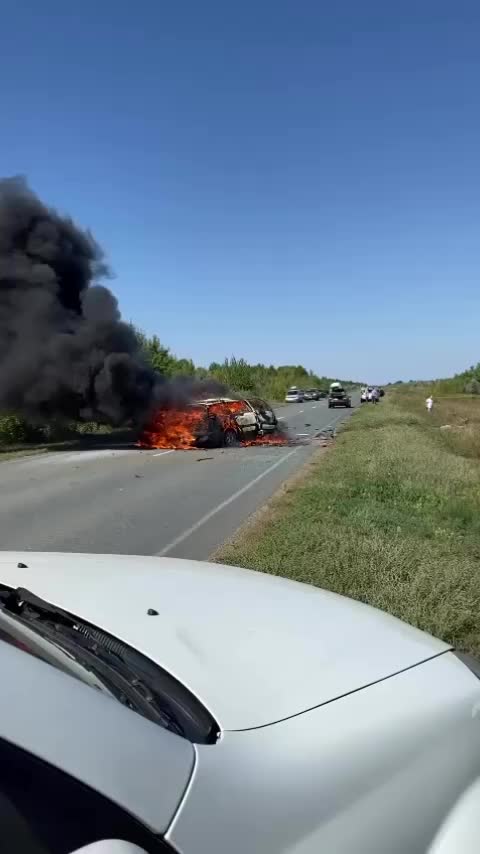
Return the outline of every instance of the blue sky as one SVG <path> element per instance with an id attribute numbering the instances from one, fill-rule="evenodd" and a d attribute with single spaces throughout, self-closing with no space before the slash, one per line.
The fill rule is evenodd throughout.
<path id="1" fill-rule="evenodd" d="M 50 0 L 3 0 L 0 37 L 1 173 L 25 173 L 35 192 L 91 230 L 106 251 L 116 276 L 112 284 L 125 318 L 156 334 L 177 353 L 204 365 L 232 354 L 267 363 L 301 363 L 321 373 L 378 381 L 447 375 L 479 360 L 480 184 L 480 3 L 424 0 L 326 3 L 321 0 L 261 0 L 167 3 L 162 0 L 85 0 L 77 5 Z"/>

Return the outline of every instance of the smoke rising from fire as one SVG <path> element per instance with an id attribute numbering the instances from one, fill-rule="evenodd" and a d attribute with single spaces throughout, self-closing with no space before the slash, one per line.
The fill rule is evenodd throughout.
<path id="1" fill-rule="evenodd" d="M 36 418 L 95 418 L 118 424 L 140 420 L 153 405 L 176 405 L 199 393 L 200 385 L 190 380 L 171 384 L 146 365 L 133 329 L 122 321 L 115 296 L 99 282 L 110 275 L 102 251 L 90 233 L 77 227 L 69 217 L 62 216 L 41 202 L 21 177 L 0 180 L 0 411 L 12 411 Z"/>

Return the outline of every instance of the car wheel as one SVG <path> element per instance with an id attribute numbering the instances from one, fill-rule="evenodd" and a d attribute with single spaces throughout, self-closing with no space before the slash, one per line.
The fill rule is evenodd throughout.
<path id="1" fill-rule="evenodd" d="M 232 429 L 228 429 L 224 432 L 223 439 L 223 443 L 225 447 L 236 447 L 239 445 L 239 441 L 237 433 Z"/>

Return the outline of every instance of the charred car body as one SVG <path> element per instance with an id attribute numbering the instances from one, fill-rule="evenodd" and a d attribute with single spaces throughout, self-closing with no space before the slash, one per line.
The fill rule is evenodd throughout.
<path id="1" fill-rule="evenodd" d="M 214 399 L 203 401 L 199 401 L 191 405 L 192 410 L 203 414 L 195 433 L 195 444 L 200 447 L 205 446 L 213 447 L 226 446 L 233 446 L 237 444 L 243 439 L 255 438 L 258 433 L 258 423 L 254 412 L 247 406 L 245 401 L 237 401 L 226 399 Z"/>
<path id="2" fill-rule="evenodd" d="M 238 400 L 226 398 L 212 399 L 197 402 L 192 406 L 203 408 L 205 412 L 205 417 L 197 439 L 197 445 L 230 446 L 245 440 L 254 439 L 267 433 L 274 432 L 278 427 L 278 422 L 274 412 L 266 401 L 256 398 Z"/>
<path id="3" fill-rule="evenodd" d="M 241 399 L 225 398 L 212 398 L 192 402 L 180 409 L 164 408 L 154 413 L 140 440 L 139 446 L 146 447 L 188 449 L 198 447 L 234 446 L 242 442 L 254 441 L 278 429 L 278 422 L 274 412 L 267 402 L 258 398 Z"/>

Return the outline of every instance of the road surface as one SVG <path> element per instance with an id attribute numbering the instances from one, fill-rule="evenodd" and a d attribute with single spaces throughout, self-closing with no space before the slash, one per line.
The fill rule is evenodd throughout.
<path id="1" fill-rule="evenodd" d="M 315 447 L 315 434 L 328 426 L 334 426 L 350 414 L 350 410 L 339 409 L 329 410 L 326 400 L 289 405 L 278 411 L 298 444 L 195 451 L 142 451 L 135 449 L 55 452 L 0 463 L 1 490 L 0 507 L 0 549 L 20 551 L 61 551 L 172 556 L 204 560 L 273 494 L 282 482 L 304 463 Z"/>

